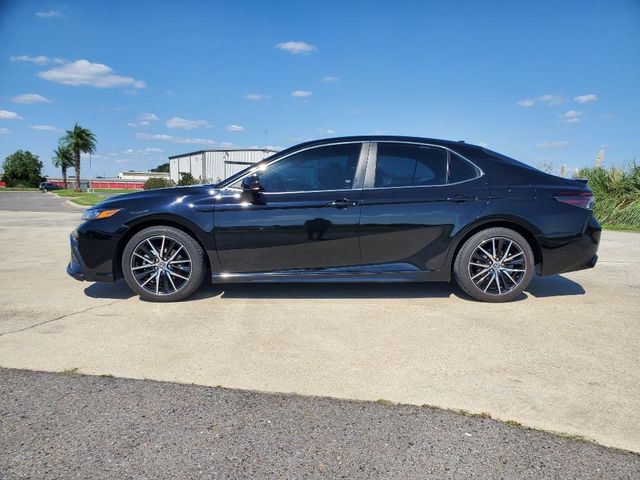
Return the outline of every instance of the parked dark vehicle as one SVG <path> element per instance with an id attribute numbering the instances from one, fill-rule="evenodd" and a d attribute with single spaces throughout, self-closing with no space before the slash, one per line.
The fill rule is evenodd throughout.
<path id="1" fill-rule="evenodd" d="M 63 189 L 59 185 L 48 182 L 43 182 L 39 184 L 39 190 L 43 192 L 45 192 L 55 190 L 59 190 Z"/>
<path id="2" fill-rule="evenodd" d="M 111 281 L 124 277 L 131 288 L 146 301 L 176 301 L 191 295 L 208 275 L 213 282 L 394 282 L 449 281 L 453 276 L 465 292 L 476 299 L 493 302 L 509 301 L 526 289 L 535 272 L 542 276 L 595 267 L 601 228 L 592 213 L 594 197 L 584 181 L 555 177 L 485 148 L 460 142 L 407 137 L 365 136 L 313 141 L 289 148 L 215 185 L 203 185 L 155 190 L 113 197 L 84 212 L 84 221 L 71 235 L 71 260 L 66 271 L 78 280 Z"/>

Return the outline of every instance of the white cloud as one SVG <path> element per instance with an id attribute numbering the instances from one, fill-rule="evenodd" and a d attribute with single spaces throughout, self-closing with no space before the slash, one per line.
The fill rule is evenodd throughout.
<path id="1" fill-rule="evenodd" d="M 157 121 L 161 119 L 156 115 L 153 113 L 147 112 L 139 115 L 139 120 L 142 121 L 146 121 L 148 122 Z"/>
<path id="2" fill-rule="evenodd" d="M 220 147 L 225 148 L 231 148 L 235 145 L 231 142 L 221 142 L 220 145 Z"/>
<path id="3" fill-rule="evenodd" d="M 143 153 L 149 154 L 152 153 L 160 153 L 164 152 L 164 150 L 160 148 L 154 147 L 148 147 L 143 150 Z"/>
<path id="4" fill-rule="evenodd" d="M 539 148 L 561 148 L 565 147 L 569 145 L 569 141 L 545 141 L 535 145 Z"/>
<path id="5" fill-rule="evenodd" d="M 537 100 L 541 103 L 551 106 L 560 104 L 564 102 L 564 100 L 561 96 L 553 94 L 547 94 L 540 96 Z"/>
<path id="6" fill-rule="evenodd" d="M 329 135 L 335 135 L 335 130 L 331 129 L 316 128 L 316 131 L 319 133 Z"/>
<path id="7" fill-rule="evenodd" d="M 195 138 L 175 137 L 170 135 L 162 134 L 158 134 L 136 133 L 135 137 L 140 140 L 167 141 L 180 144 L 187 144 L 210 145 L 214 145 L 215 141 L 205 138 Z"/>
<path id="8" fill-rule="evenodd" d="M 534 105 L 535 103 L 535 101 L 531 99 L 524 99 L 517 102 L 518 105 L 524 107 L 530 107 Z"/>
<path id="9" fill-rule="evenodd" d="M 41 95 L 32 93 L 25 93 L 27 94 L 22 94 L 12 98 L 12 102 L 22 104 L 47 103 L 51 103 L 51 101 L 45 97 Z"/>
<path id="10" fill-rule="evenodd" d="M 312 95 L 312 92 L 308 91 L 298 90 L 294 90 L 296 91 L 291 92 L 291 96 L 302 98 L 304 97 L 308 97 Z"/>
<path id="11" fill-rule="evenodd" d="M 173 117 L 166 122 L 166 126 L 169 128 L 176 129 L 189 130 L 209 126 L 209 123 L 205 120 L 191 120 L 179 117 Z"/>
<path id="12" fill-rule="evenodd" d="M 281 50 L 286 51 L 292 54 L 309 54 L 317 50 L 317 46 L 304 42 L 289 41 L 285 42 L 278 43 L 275 47 Z"/>
<path id="13" fill-rule="evenodd" d="M 11 131 L 7 128 L 2 127 L 1 129 L 0 127 L 0 135 L 8 134 Z"/>
<path id="14" fill-rule="evenodd" d="M 97 63 L 92 63 L 85 59 L 81 59 L 46 71 L 41 72 L 37 75 L 43 79 L 66 85 L 77 86 L 90 86 L 98 88 L 127 87 L 132 87 L 136 89 L 146 88 L 146 83 L 131 77 L 113 74 L 112 68 L 106 65 Z"/>
<path id="15" fill-rule="evenodd" d="M 226 125 L 225 129 L 230 132 L 237 132 L 244 131 L 244 127 L 241 126 L 236 124 Z"/>
<path id="16" fill-rule="evenodd" d="M 40 18 L 54 18 L 59 17 L 57 18 L 63 17 L 63 16 L 62 12 L 55 10 L 50 10 L 46 11 L 40 11 L 36 12 L 36 16 Z"/>
<path id="17" fill-rule="evenodd" d="M 64 59 L 57 57 L 52 58 L 47 56 L 37 56 L 20 55 L 16 56 L 10 56 L 10 62 L 24 62 L 33 63 L 39 65 L 44 65 L 52 63 L 55 64 L 61 64 L 65 62 Z"/>
<path id="18" fill-rule="evenodd" d="M 175 95 L 175 92 L 171 90 L 167 90 L 166 89 L 165 94 L 171 96 Z"/>
<path id="19" fill-rule="evenodd" d="M 593 94 L 584 94 L 586 95 L 581 95 L 574 97 L 574 101 L 578 103 L 583 104 L 597 101 L 598 99 L 597 95 Z"/>
<path id="20" fill-rule="evenodd" d="M 547 94 L 534 98 L 526 98 L 518 101 L 517 104 L 523 107 L 531 107 L 538 103 L 543 104 L 550 106 L 558 105 L 565 102 L 564 98 L 559 95 L 553 94 Z"/>
<path id="21" fill-rule="evenodd" d="M 63 130 L 53 126 L 47 125 L 33 125 L 28 128 L 38 131 L 55 132 L 60 132 Z"/>
<path id="22" fill-rule="evenodd" d="M 329 83 L 333 82 L 337 82 L 338 80 L 338 78 L 334 76 L 326 76 L 321 79 L 323 83 L 324 82 L 329 82 Z"/>
<path id="23" fill-rule="evenodd" d="M 150 125 L 152 122 L 160 120 L 158 116 L 153 113 L 143 113 L 138 116 L 138 122 L 131 122 L 127 123 L 127 126 L 135 128 L 135 127 L 146 126 Z"/>
<path id="24" fill-rule="evenodd" d="M 244 95 L 244 99 L 249 100 L 255 100 L 253 101 L 267 99 L 269 98 L 269 96 L 264 94 L 258 93 L 250 93 Z"/>
<path id="25" fill-rule="evenodd" d="M 580 121 L 580 117 L 584 114 L 582 112 L 574 110 L 570 110 L 559 116 L 561 121 L 565 123 L 576 123 Z"/>
<path id="26" fill-rule="evenodd" d="M 11 111 L 4 110 L 0 110 L 0 119 L 9 120 L 22 120 L 23 118 L 15 112 Z"/>

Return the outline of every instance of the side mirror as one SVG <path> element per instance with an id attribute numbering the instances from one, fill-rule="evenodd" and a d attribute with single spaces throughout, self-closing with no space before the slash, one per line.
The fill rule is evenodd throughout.
<path id="1" fill-rule="evenodd" d="M 259 176 L 255 173 L 243 178 L 242 183 L 242 189 L 245 191 L 251 191 L 256 192 L 260 190 L 260 183 Z"/>

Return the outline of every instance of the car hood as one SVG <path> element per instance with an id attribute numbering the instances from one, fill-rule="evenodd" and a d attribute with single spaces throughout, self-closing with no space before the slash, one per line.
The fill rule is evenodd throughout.
<path id="1" fill-rule="evenodd" d="M 174 198 L 184 197 L 186 195 L 215 194 L 216 190 L 212 185 L 195 185 L 193 186 L 186 186 L 149 190 L 142 191 L 119 195 L 106 199 L 96 205 L 95 208 L 104 208 L 120 206 L 124 203 L 128 203 L 132 201 L 140 201 L 156 199 L 165 201 Z"/>

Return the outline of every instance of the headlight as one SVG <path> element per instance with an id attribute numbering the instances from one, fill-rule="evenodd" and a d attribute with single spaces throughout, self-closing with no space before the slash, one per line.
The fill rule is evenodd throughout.
<path id="1" fill-rule="evenodd" d="M 91 220 L 102 219 L 110 217 L 118 213 L 121 209 L 109 209 L 93 208 L 85 210 L 82 216 L 82 220 Z"/>

